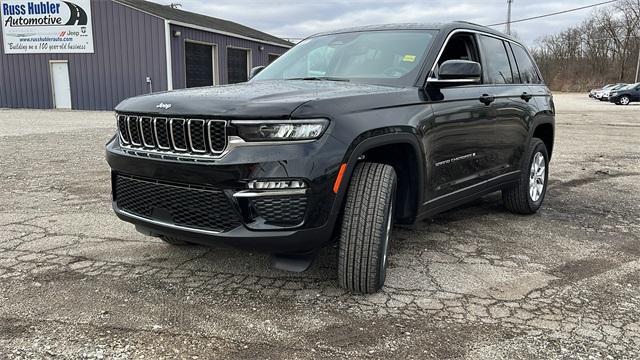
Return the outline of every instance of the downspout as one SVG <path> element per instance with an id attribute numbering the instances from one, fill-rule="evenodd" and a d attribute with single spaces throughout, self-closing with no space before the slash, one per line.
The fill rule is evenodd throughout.
<path id="1" fill-rule="evenodd" d="M 173 90 L 172 66 L 171 49 L 171 37 L 170 24 L 168 20 L 164 20 L 165 30 L 165 50 L 166 56 L 167 86 L 167 90 Z"/>

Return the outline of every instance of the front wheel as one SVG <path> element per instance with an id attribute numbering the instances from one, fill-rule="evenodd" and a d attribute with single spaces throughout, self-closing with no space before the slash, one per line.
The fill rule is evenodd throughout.
<path id="1" fill-rule="evenodd" d="M 546 194 L 548 178 L 548 153 L 545 145 L 539 138 L 532 138 L 526 155 L 528 160 L 524 162 L 518 183 L 502 190 L 502 195 L 504 206 L 511 212 L 522 214 L 533 214 L 540 208 Z"/>
<path id="2" fill-rule="evenodd" d="M 386 276 L 388 246 L 392 230 L 395 198 L 397 183 L 396 174 L 392 166 L 376 163 L 363 162 L 356 165 L 347 193 L 339 243 L 338 277 L 340 286 L 356 293 L 373 293 L 377 291 L 383 286 Z"/>

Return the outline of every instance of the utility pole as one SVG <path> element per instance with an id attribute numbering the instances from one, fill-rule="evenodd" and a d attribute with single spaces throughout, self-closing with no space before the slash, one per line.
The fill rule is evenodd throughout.
<path id="1" fill-rule="evenodd" d="M 635 80 L 636 84 L 639 80 L 640 66 L 640 44 L 639 46 L 638 57 L 636 71 Z"/>
<path id="2" fill-rule="evenodd" d="M 507 35 L 511 35 L 511 14 L 512 4 L 513 0 L 507 0 L 508 6 L 507 18 L 506 31 Z"/>

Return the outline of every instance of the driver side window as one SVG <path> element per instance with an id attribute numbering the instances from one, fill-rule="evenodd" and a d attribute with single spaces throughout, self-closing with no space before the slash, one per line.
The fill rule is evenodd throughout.
<path id="1" fill-rule="evenodd" d="M 459 33 L 451 37 L 447 43 L 441 55 L 436 68 L 436 77 L 441 64 L 448 60 L 466 60 L 480 62 L 479 53 L 474 34 Z"/>

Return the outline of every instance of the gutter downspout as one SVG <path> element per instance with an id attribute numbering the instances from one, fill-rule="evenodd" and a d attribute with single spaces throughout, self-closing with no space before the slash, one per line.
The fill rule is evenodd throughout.
<path id="1" fill-rule="evenodd" d="M 169 21 L 165 19 L 164 21 L 165 29 L 165 52 L 166 54 L 167 88 L 169 91 L 173 90 L 172 65 L 171 50 L 171 36 L 170 25 Z"/>

